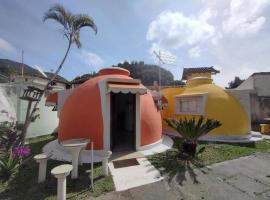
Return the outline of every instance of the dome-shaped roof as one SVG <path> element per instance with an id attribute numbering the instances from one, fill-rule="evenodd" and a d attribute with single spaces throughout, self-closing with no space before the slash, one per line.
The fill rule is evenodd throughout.
<path id="1" fill-rule="evenodd" d="M 179 118 L 192 116 L 186 114 L 176 115 L 173 110 L 171 106 L 175 107 L 175 96 L 185 96 L 200 94 L 206 94 L 206 102 L 204 110 L 204 117 L 217 120 L 222 123 L 222 126 L 218 128 L 211 131 L 207 136 L 217 136 L 221 137 L 232 136 L 245 136 L 249 134 L 249 122 L 247 114 L 244 108 L 238 100 L 231 94 L 227 91 L 220 87 L 212 83 L 212 79 L 199 77 L 201 78 L 188 79 L 186 87 L 180 88 L 174 88 L 164 89 L 163 93 L 169 102 L 169 107 L 163 111 L 163 118 L 172 117 Z"/>
<path id="2" fill-rule="evenodd" d="M 249 135 L 249 122 L 247 114 L 244 108 L 241 104 L 233 95 L 226 91 L 222 88 L 212 83 L 211 79 L 207 81 L 206 79 L 189 80 L 185 89 L 182 94 L 199 93 L 207 93 L 207 98 L 205 110 L 205 117 L 218 120 L 222 123 L 222 126 L 212 131 L 207 135 L 212 136 L 229 136 L 236 135 L 234 136 Z"/>
<path id="3" fill-rule="evenodd" d="M 103 149 L 103 123 L 101 99 L 99 83 L 106 78 L 110 78 L 131 79 L 127 70 L 110 68 L 101 70 L 98 76 L 87 81 L 75 89 L 65 102 L 60 114 L 59 131 L 58 139 L 61 141 L 69 139 L 80 138 L 88 138 L 94 142 L 95 149 Z M 141 145 L 147 145 L 156 142 L 161 139 L 161 133 L 162 129 L 160 112 L 156 108 L 151 94 L 148 91 L 147 94 L 140 96 L 141 113 Z"/>
<path id="4" fill-rule="evenodd" d="M 112 67 L 110 68 L 106 68 L 102 69 L 99 71 L 99 75 L 110 75 L 114 74 L 119 75 L 129 76 L 130 74 L 131 73 L 127 70 L 123 68 L 116 67 Z"/>

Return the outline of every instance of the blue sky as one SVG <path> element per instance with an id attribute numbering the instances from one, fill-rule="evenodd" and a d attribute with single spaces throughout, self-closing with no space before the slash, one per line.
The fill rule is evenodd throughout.
<path id="1" fill-rule="evenodd" d="M 236 76 L 246 78 L 254 72 L 265 71 L 270 71 L 270 24 L 269 20 L 270 14 L 270 0 L 192 0 L 188 1 L 170 0 L 69 0 L 56 1 L 46 0 L 41 1 L 31 0 L 9 0 L 0 2 L 0 58 L 6 58 L 20 61 L 22 48 L 24 52 L 24 60 L 26 64 L 39 66 L 45 71 L 55 70 L 63 56 L 67 43 L 59 31 L 61 27 L 53 21 L 42 22 L 43 14 L 56 2 L 61 4 L 74 13 L 85 13 L 92 17 L 99 28 L 97 36 L 91 29 L 84 29 L 81 33 L 82 48 L 78 49 L 74 45 L 60 74 L 70 80 L 76 76 L 98 70 L 104 67 L 108 67 L 123 61 L 141 60 L 147 63 L 157 63 L 153 56 L 153 50 L 161 50 L 165 54 L 175 58 L 175 63 L 163 66 L 174 74 L 175 79 L 181 78 L 183 67 L 191 67 L 214 66 L 222 71 L 214 77 L 215 83 L 224 86 Z"/>

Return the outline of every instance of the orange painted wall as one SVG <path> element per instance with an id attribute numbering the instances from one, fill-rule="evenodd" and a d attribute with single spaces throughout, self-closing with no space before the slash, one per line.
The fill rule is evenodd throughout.
<path id="1" fill-rule="evenodd" d="M 205 73 L 190 73 L 192 74 L 188 75 L 187 80 L 198 77 L 204 77 L 211 78 L 211 73 L 207 72 L 203 72 Z"/>
<path id="2" fill-rule="evenodd" d="M 103 149 L 103 121 L 101 109 L 101 101 L 99 88 L 98 83 L 102 80 L 109 77 L 112 78 L 124 78 L 129 79 L 130 77 L 122 75 L 110 74 L 112 75 L 102 75 L 89 80 L 83 84 L 78 87 L 74 89 L 73 93 L 69 96 L 64 105 L 60 114 L 59 121 L 59 129 L 58 138 L 60 142 L 68 139 L 81 138 L 87 138 L 91 139 L 94 143 L 94 148 L 98 150 L 99 149 Z M 153 100 L 152 96 L 149 92 L 146 94 L 141 96 L 141 141 L 142 145 L 150 144 L 160 140 L 162 130 L 160 113 L 157 110 Z M 88 149 L 91 147 L 88 145 Z"/>
<path id="3" fill-rule="evenodd" d="M 51 94 L 47 97 L 46 102 L 53 103 L 57 103 L 58 94 L 59 93 L 55 92 Z"/>
<path id="4" fill-rule="evenodd" d="M 103 121 L 101 109 L 101 101 L 99 88 L 98 83 L 102 80 L 109 77 L 114 78 L 128 78 L 130 77 L 119 75 L 104 75 L 96 77 L 85 82 L 85 83 L 74 89 L 73 93 L 67 99 L 60 114 L 59 121 L 59 133 L 58 138 L 60 142 L 65 140 L 77 138 L 87 138 L 91 139 L 94 143 L 94 149 L 103 149 Z M 87 148 L 91 148 L 89 144 Z"/>
<path id="5" fill-rule="evenodd" d="M 141 141 L 141 145 L 145 145 L 150 144 L 156 142 L 161 139 L 162 134 L 162 130 L 161 117 L 160 113 L 157 109 L 153 100 L 152 96 L 149 92 L 146 94 L 141 96 Z"/>
<path id="6" fill-rule="evenodd" d="M 95 149 L 101 149 L 103 146 L 103 135 L 102 137 L 103 129 L 103 123 L 101 109 L 101 105 L 99 88 L 97 84 L 103 77 L 97 77 L 88 81 L 76 88 L 66 101 L 60 114 L 59 121 L 59 131 L 58 138 L 60 142 L 64 140 L 78 138 L 88 138 L 95 143 Z"/>

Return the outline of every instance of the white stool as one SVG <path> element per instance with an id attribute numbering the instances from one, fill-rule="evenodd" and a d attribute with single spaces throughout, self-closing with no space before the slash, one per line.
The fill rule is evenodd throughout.
<path id="1" fill-rule="evenodd" d="M 38 183 L 41 183 L 45 181 L 46 179 L 46 173 L 47 165 L 47 161 L 50 157 L 52 155 L 48 155 L 44 153 L 40 153 L 42 154 L 35 155 L 34 158 L 35 159 L 38 164 L 39 162 L 39 170 L 38 179 Z"/>
<path id="2" fill-rule="evenodd" d="M 91 140 L 87 139 L 85 139 L 81 138 L 83 139 L 72 139 L 64 141 L 60 144 L 63 146 L 71 153 L 72 157 L 72 164 L 73 168 L 71 176 L 72 179 L 77 179 L 78 177 L 78 170 L 79 158 L 81 150 L 85 148 L 89 142 Z"/>
<path id="3" fill-rule="evenodd" d="M 112 154 L 112 152 L 110 151 L 105 151 L 102 158 L 102 165 L 103 175 L 109 176 L 108 175 L 108 160 Z"/>
<path id="4" fill-rule="evenodd" d="M 55 176 L 56 179 L 57 177 L 57 200 L 66 200 L 66 176 L 68 176 L 73 168 L 72 165 L 68 164 L 64 164 L 56 167 L 51 170 L 51 174 Z"/>
<path id="5" fill-rule="evenodd" d="M 83 164 L 83 154 L 82 156 L 84 149 L 85 151 L 85 147 L 81 149 L 79 155 L 79 161 L 78 162 L 80 163 L 78 163 L 81 167 Z"/>

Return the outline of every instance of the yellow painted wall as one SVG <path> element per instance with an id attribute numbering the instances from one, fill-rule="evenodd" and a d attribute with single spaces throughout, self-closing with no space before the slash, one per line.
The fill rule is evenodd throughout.
<path id="1" fill-rule="evenodd" d="M 187 80 L 197 77 L 204 77 L 211 78 L 211 73 L 210 72 L 208 73 L 190 73 L 192 74 L 188 75 Z"/>
<path id="2" fill-rule="evenodd" d="M 185 117 L 189 118 L 191 115 L 176 115 L 174 111 L 175 101 L 174 96 L 180 94 L 203 93 L 208 93 L 208 95 L 205 110 L 205 117 L 218 120 L 222 123 L 222 126 L 210 132 L 208 135 L 217 136 L 241 136 L 249 134 L 249 125 L 247 113 L 243 107 L 237 99 L 225 91 L 224 89 L 209 82 L 209 79 L 203 80 L 188 80 L 187 86 L 183 88 L 167 88 L 161 91 L 168 100 L 168 107 L 162 111 L 162 118 L 181 118 Z M 168 126 L 163 122 L 163 129 L 164 131 L 168 130 Z"/>

